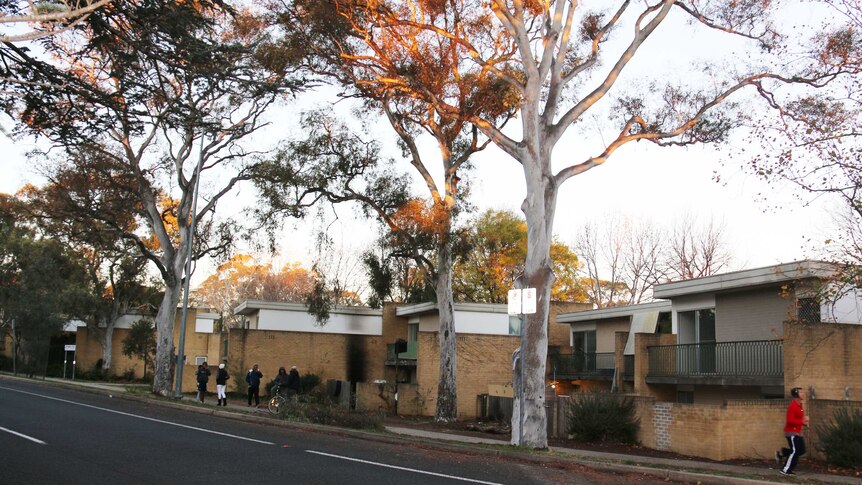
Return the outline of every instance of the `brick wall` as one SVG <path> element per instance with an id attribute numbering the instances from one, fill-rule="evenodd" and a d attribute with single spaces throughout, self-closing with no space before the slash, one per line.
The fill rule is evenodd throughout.
<path id="1" fill-rule="evenodd" d="M 456 337 L 456 372 L 459 419 L 474 418 L 478 412 L 478 395 L 487 393 L 489 385 L 511 384 L 512 380 L 511 362 L 512 354 L 519 344 L 518 337 L 490 335 L 463 334 Z M 434 415 L 436 408 L 437 389 L 439 380 L 439 346 L 436 333 L 420 332 L 417 359 L 417 376 L 419 393 L 425 395 L 423 415 Z"/>
<path id="2" fill-rule="evenodd" d="M 808 324 L 795 322 L 784 324 L 784 363 L 785 391 L 797 386 L 809 390 L 810 395 L 812 388 L 817 399 L 862 400 L 862 326 L 856 325 L 822 323 Z"/>
<path id="3" fill-rule="evenodd" d="M 667 393 L 666 386 L 651 386 L 646 383 L 646 377 L 649 371 L 649 357 L 648 346 L 673 345 L 677 343 L 677 336 L 672 334 L 658 334 L 636 333 L 634 349 L 635 353 L 634 386 L 635 394 L 646 396 L 650 395 L 657 396 L 664 401 L 676 401 L 675 396 L 668 398 Z"/>
<path id="4" fill-rule="evenodd" d="M 651 397 L 628 396 L 634 400 L 637 419 L 639 420 L 638 441 L 645 447 L 716 460 L 726 460 L 740 458 L 768 459 L 776 449 L 784 443 L 783 430 L 786 409 L 788 402 L 783 400 L 729 401 L 721 405 L 695 404 L 682 404 L 658 401 Z M 576 399 L 580 394 L 573 394 L 571 398 Z"/>
<path id="5" fill-rule="evenodd" d="M 370 382 L 382 378 L 386 347 L 382 337 L 301 332 L 231 329 L 229 336 L 229 368 L 234 375 L 233 384 L 229 381 L 229 390 L 237 389 L 237 380 L 243 381 L 245 372 L 257 363 L 264 375 L 263 382 L 268 383 L 277 373 L 279 367 L 297 366 L 300 374 L 316 374 L 324 382 L 329 379 L 347 381 L 349 372 L 359 372 L 362 381 Z M 348 369 L 348 357 L 350 345 L 361 355 L 361 364 L 359 369 Z M 245 388 L 240 384 L 239 391 Z"/>
<path id="6" fill-rule="evenodd" d="M 102 351 L 100 339 L 95 333 L 84 327 L 79 327 L 76 333 L 76 350 L 75 355 L 77 371 L 90 371 L 94 369 L 96 364 L 102 357 Z M 110 370 L 111 375 L 121 375 L 132 369 L 136 378 L 143 378 L 143 360 L 135 358 L 130 358 L 122 354 L 122 342 L 128 333 L 128 329 L 115 329 L 113 333 L 112 352 L 112 364 Z M 148 370 L 148 375 L 152 376 L 152 370 Z"/>
<path id="7" fill-rule="evenodd" d="M 361 382 L 356 384 L 355 402 L 357 411 L 368 412 L 378 412 L 395 413 L 394 385 L 390 384 Z M 418 384 L 398 384 L 398 405 L 397 414 L 404 416 L 414 416 L 419 414 L 420 408 L 424 406 L 423 398 L 418 391 Z"/>
<path id="8" fill-rule="evenodd" d="M 196 370 L 195 356 L 205 356 L 212 367 L 216 367 L 222 355 L 220 344 L 221 334 L 199 333 L 195 331 L 195 321 L 197 314 L 195 309 L 190 309 L 187 318 L 186 334 L 184 344 L 184 352 L 186 356 L 186 364 L 183 370 L 183 392 L 193 392 L 196 388 L 194 374 Z M 76 364 L 78 369 L 92 370 L 97 362 L 102 356 L 101 345 L 98 334 L 85 327 L 78 327 L 76 338 Z M 128 333 L 128 329 L 114 329 L 112 341 L 112 362 L 110 370 L 111 375 L 120 375 L 129 370 L 133 370 L 136 378 L 143 378 L 143 359 L 129 358 L 122 354 L 122 342 Z M 178 345 L 181 315 L 178 310 L 175 320 L 174 344 Z M 152 369 L 147 374 L 152 376 Z"/>

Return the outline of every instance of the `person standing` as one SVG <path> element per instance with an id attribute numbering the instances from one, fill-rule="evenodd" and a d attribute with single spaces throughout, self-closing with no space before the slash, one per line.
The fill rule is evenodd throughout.
<path id="1" fill-rule="evenodd" d="M 198 386 L 198 398 L 201 403 L 204 402 L 207 390 L 207 385 L 210 374 L 211 376 L 211 372 L 208 368 L 207 362 L 203 362 L 198 368 L 196 374 L 196 378 Z"/>
<path id="2" fill-rule="evenodd" d="M 216 378 L 217 389 L 218 403 L 217 405 L 222 406 L 227 406 L 226 401 L 226 382 L 230 377 L 225 367 L 225 363 L 220 363 Z"/>
<path id="3" fill-rule="evenodd" d="M 802 432 L 803 426 L 808 426 L 809 422 L 809 417 L 805 415 L 803 407 L 803 402 L 805 398 L 805 393 L 803 389 L 799 387 L 794 387 L 791 391 L 792 400 L 788 407 L 786 414 L 786 424 L 784 430 L 789 447 L 775 452 L 776 459 L 781 467 L 779 472 L 784 475 L 796 475 L 793 471 L 797 464 L 800 456 L 806 452 L 805 441 Z"/>
<path id="4" fill-rule="evenodd" d="M 276 388 L 279 394 L 285 395 L 287 391 L 288 377 L 289 377 L 285 368 L 284 367 L 280 367 L 276 376 L 274 380 L 275 384 L 270 392 L 274 396 L 276 393 Z"/>
<path id="5" fill-rule="evenodd" d="M 300 376 L 298 372 L 296 365 L 292 366 L 287 379 L 287 395 L 289 399 L 294 398 L 299 392 L 301 388 Z"/>
<path id="6" fill-rule="evenodd" d="M 254 398 L 255 406 L 259 408 L 259 390 L 260 382 L 263 376 L 259 369 L 258 364 L 254 364 L 245 377 L 248 384 L 248 406 L 251 406 L 252 402 L 252 398 Z"/>

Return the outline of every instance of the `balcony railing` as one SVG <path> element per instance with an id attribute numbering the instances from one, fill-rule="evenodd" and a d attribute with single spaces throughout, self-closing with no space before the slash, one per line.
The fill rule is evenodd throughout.
<path id="1" fill-rule="evenodd" d="M 396 365 L 396 358 L 398 365 L 416 365 L 418 342 L 416 341 L 406 341 L 407 351 L 396 354 L 396 344 L 387 344 L 387 352 L 386 365 Z"/>
<path id="2" fill-rule="evenodd" d="M 614 361 L 614 353 L 585 353 L 577 352 L 572 354 L 558 354 L 550 356 L 550 363 L 549 372 L 555 371 L 557 377 L 570 378 L 575 378 L 595 376 L 612 376 L 615 368 Z"/>
<path id="3" fill-rule="evenodd" d="M 781 340 L 767 340 L 762 341 L 718 342 L 648 347 L 649 359 L 649 377 L 744 377 L 761 377 L 778 378 L 783 377 L 783 349 Z"/>

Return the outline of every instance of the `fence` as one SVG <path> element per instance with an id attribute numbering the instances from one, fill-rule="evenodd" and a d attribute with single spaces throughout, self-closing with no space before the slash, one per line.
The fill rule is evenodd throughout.
<path id="1" fill-rule="evenodd" d="M 731 377 L 783 377 L 783 349 L 781 340 L 766 340 L 762 341 L 718 342 L 648 347 L 649 357 L 649 376 L 683 377 L 706 376 Z"/>
<path id="2" fill-rule="evenodd" d="M 571 354 L 558 354 L 549 356 L 550 364 L 558 377 L 577 376 L 585 376 L 612 375 L 615 367 L 615 353 L 588 353 L 576 352 Z"/>

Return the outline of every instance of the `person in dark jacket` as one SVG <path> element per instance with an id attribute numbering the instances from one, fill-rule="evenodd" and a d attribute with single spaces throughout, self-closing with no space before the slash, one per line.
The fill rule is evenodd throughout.
<path id="1" fill-rule="evenodd" d="M 284 395 L 287 393 L 287 386 L 289 377 L 284 367 L 280 367 L 276 376 L 274 380 L 275 384 L 271 390 L 271 394 L 275 396 L 276 388 L 277 388 L 279 394 Z"/>
<path id="2" fill-rule="evenodd" d="M 248 372 L 246 376 L 246 380 L 248 384 L 248 406 L 251 406 L 252 401 L 252 397 L 254 397 L 255 406 L 259 407 L 260 404 L 259 399 L 259 390 L 260 382 L 263 376 L 262 372 L 259 369 L 258 364 L 254 364 L 252 368 Z"/>
<path id="3" fill-rule="evenodd" d="M 203 403 L 206 395 L 207 389 L 207 385 L 209 377 L 211 373 L 206 362 L 203 362 L 198 368 L 196 375 L 197 382 L 198 388 L 198 398 L 202 404 Z"/>
<path id="4" fill-rule="evenodd" d="M 808 426 L 809 422 L 809 417 L 804 414 L 803 403 L 805 396 L 804 390 L 799 387 L 794 387 L 791 391 L 791 396 L 793 399 L 788 407 L 786 415 L 786 423 L 784 431 L 789 447 L 776 452 L 776 459 L 781 466 L 780 473 L 784 475 L 796 475 L 793 471 L 798 462 L 799 457 L 806 452 L 805 441 L 802 434 L 803 426 Z"/>
<path id="5" fill-rule="evenodd" d="M 230 377 L 225 367 L 225 363 L 220 363 L 216 378 L 217 390 L 218 402 L 217 406 L 226 406 L 226 382 Z"/>
<path id="6" fill-rule="evenodd" d="M 288 374 L 286 386 L 287 386 L 287 394 L 288 398 L 294 398 L 299 392 L 301 388 L 300 377 L 296 366 L 292 366 L 289 374 Z"/>

